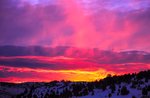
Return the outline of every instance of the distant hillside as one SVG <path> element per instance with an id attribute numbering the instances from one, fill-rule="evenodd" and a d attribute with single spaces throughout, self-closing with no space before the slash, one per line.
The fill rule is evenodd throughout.
<path id="1" fill-rule="evenodd" d="M 81 82 L 61 81 L 53 81 L 48 83 L 40 82 L 20 83 L 22 84 L 9 83 L 1 82 L 0 85 L 0 98 L 150 98 L 150 70 L 146 70 L 148 71 L 142 71 L 136 74 L 136 73 L 131 74 L 127 74 L 119 76 L 113 76 L 109 75 L 105 78 L 101 80 L 99 80 L 92 82 Z"/>

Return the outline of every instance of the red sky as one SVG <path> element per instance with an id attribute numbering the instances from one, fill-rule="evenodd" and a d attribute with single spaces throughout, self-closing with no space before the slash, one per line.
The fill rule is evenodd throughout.
<path id="1" fill-rule="evenodd" d="M 94 48 L 98 48 L 101 50 L 106 50 L 118 52 L 122 51 L 133 50 L 150 52 L 150 43 L 149 45 L 150 37 L 150 0 L 0 0 L 0 46 L 8 45 L 27 46 L 36 46 L 34 45 L 51 47 L 62 46 L 66 46 L 70 47 L 79 48 L 84 52 L 90 48 L 92 53 Z M 100 59 L 96 57 L 88 60 L 85 54 L 86 61 L 80 58 L 69 57 L 62 55 L 61 56 L 61 59 L 55 59 L 52 57 L 48 58 L 44 56 L 40 57 L 23 57 L 28 63 L 28 59 L 29 60 L 35 63 L 33 59 L 37 62 L 37 66 L 42 60 L 42 64 L 47 64 L 47 62 L 56 63 L 54 67 L 49 69 L 44 69 L 38 66 L 37 67 L 31 67 L 34 65 L 29 65 L 25 67 L 20 65 L 20 67 L 8 64 L 3 64 L 6 59 L 11 60 L 15 58 L 5 58 L 2 56 L 0 56 L 0 70 L 1 74 L 0 79 L 2 81 L 9 81 L 13 82 L 26 81 L 39 81 L 60 80 L 64 79 L 67 80 L 85 80 L 87 81 L 105 77 L 108 73 L 117 74 L 121 74 L 125 72 L 137 72 L 145 69 L 149 69 L 149 61 L 144 61 L 150 58 L 148 56 L 144 57 L 138 62 L 127 60 L 127 57 L 125 62 L 132 66 L 130 70 L 128 70 L 128 67 L 118 61 L 118 63 L 112 64 L 112 62 L 105 64 L 96 63 Z M 110 60 L 109 56 L 104 57 L 105 62 Z M 76 50 L 71 48 L 68 51 Z M 87 56 L 93 56 L 91 52 L 91 54 Z M 59 58 L 60 56 L 56 56 L 55 58 Z M 70 53 L 69 51 L 64 54 Z M 138 57 L 134 57 L 139 59 L 139 54 Z M 80 52 L 79 55 L 83 55 Z M 121 59 L 125 58 L 121 56 Z M 95 63 L 94 59 L 97 59 Z M 43 77 L 43 80 L 39 79 Z M 14 70 L 18 70 L 17 72 Z M 101 74 L 99 77 L 99 73 Z M 29 77 L 27 76 L 32 75 Z"/>

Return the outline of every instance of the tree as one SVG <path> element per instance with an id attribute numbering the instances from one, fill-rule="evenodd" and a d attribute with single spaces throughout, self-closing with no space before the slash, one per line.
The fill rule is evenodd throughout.
<path id="1" fill-rule="evenodd" d="M 123 86 L 121 89 L 121 95 L 128 95 L 129 94 L 129 90 L 125 87 L 127 86 Z"/>
<path id="2" fill-rule="evenodd" d="M 108 96 L 110 98 L 112 95 L 110 92 Z"/>
<path id="3" fill-rule="evenodd" d="M 117 89 L 116 88 L 115 84 L 112 84 L 112 86 L 111 84 L 109 88 L 111 89 L 111 93 L 115 93 L 113 92 Z"/>
<path id="4" fill-rule="evenodd" d="M 86 96 L 84 95 L 88 95 L 88 89 L 86 87 L 83 91 L 83 95 Z"/>
<path id="5" fill-rule="evenodd" d="M 33 98 L 37 98 L 37 96 L 35 95 L 33 95 Z"/>
<path id="6" fill-rule="evenodd" d="M 111 74 L 107 74 L 106 78 L 107 77 L 108 78 L 113 76 Z"/>
<path id="7" fill-rule="evenodd" d="M 93 96 L 94 95 L 94 91 L 92 91 L 91 95 Z"/>
<path id="8" fill-rule="evenodd" d="M 147 89 L 146 88 L 146 87 L 142 89 L 142 95 L 147 95 L 148 93 Z"/>
<path id="9" fill-rule="evenodd" d="M 137 98 L 134 96 L 132 96 L 132 98 Z"/>
<path id="10" fill-rule="evenodd" d="M 104 86 L 106 85 L 102 86 L 102 90 L 105 91 L 106 90 L 106 86 Z"/>
<path id="11" fill-rule="evenodd" d="M 44 97 L 45 98 L 49 98 L 49 94 L 47 92 Z"/>

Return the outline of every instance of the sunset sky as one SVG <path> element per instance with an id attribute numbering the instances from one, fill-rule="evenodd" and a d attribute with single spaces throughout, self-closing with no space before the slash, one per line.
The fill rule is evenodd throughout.
<path id="1" fill-rule="evenodd" d="M 34 46 L 49 47 L 53 47 L 54 50 L 52 51 L 47 48 L 42 49 L 42 51 L 46 51 L 46 53 L 53 53 L 53 56 L 38 55 L 16 55 L 10 56 L 0 55 L 0 81 L 13 82 L 42 81 L 63 80 L 80 81 L 91 81 L 106 77 L 108 73 L 113 75 L 118 74 L 130 73 L 148 69 L 150 68 L 150 0 L 0 0 L 0 46 L 16 46 L 29 47 Z M 122 51 L 134 51 L 141 51 L 143 52 L 130 53 L 123 55 Z M 55 49 L 60 46 L 66 49 L 62 53 L 62 49 Z M 101 52 L 99 50 L 107 50 L 107 53 Z M 112 51 L 109 54 L 108 51 Z"/>

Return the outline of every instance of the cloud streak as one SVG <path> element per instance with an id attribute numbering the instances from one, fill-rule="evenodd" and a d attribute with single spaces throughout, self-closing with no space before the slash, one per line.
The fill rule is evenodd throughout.
<path id="1" fill-rule="evenodd" d="M 68 49 L 62 53 L 61 49 L 59 50 L 58 48 L 58 50 L 54 52 L 53 56 L 38 56 L 34 55 L 26 56 L 0 56 L 0 81 L 14 82 L 17 81 L 41 81 L 42 77 L 42 81 L 63 80 L 63 79 L 67 80 L 76 81 L 93 81 L 97 79 L 103 78 L 107 76 L 107 74 L 119 75 L 121 74 L 137 72 L 144 70 L 146 70 L 150 68 L 150 62 L 149 57 L 150 59 L 150 54 L 142 51 L 136 51 L 118 52 L 104 51 L 100 51 L 84 50 L 84 53 L 80 50 L 71 50 L 68 54 Z M 90 54 L 93 52 L 93 55 Z"/>

